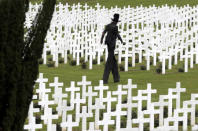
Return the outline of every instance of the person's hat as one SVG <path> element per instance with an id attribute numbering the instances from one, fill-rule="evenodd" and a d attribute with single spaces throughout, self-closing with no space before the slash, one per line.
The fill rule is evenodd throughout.
<path id="1" fill-rule="evenodd" d="M 112 18 L 112 21 L 116 22 L 120 22 L 119 19 L 119 14 L 115 13 L 117 14 L 114 14 L 114 18 Z"/>

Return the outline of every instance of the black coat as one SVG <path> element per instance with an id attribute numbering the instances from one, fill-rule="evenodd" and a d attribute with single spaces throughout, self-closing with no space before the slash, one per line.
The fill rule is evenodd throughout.
<path id="1" fill-rule="evenodd" d="M 113 22 L 107 25 L 106 26 L 104 31 L 103 34 L 107 33 L 107 35 L 105 39 L 105 44 L 109 45 L 108 46 L 108 49 L 113 50 L 115 49 L 116 40 L 117 38 L 122 41 L 122 40 L 119 34 L 118 29 L 118 25 L 117 27 L 116 23 Z"/>

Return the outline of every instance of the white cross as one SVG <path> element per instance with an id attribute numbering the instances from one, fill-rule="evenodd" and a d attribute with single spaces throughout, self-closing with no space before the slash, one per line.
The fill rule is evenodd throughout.
<path id="1" fill-rule="evenodd" d="M 66 122 L 67 111 L 70 110 L 67 106 L 67 100 L 63 100 L 62 103 L 62 108 L 61 106 L 62 114 L 62 122 Z"/>
<path id="2" fill-rule="evenodd" d="M 115 116 L 116 116 L 116 129 L 120 129 L 120 125 L 121 121 L 120 123 L 121 116 L 126 115 L 127 115 L 127 111 L 122 111 L 122 107 L 121 103 L 118 103 L 116 106 L 116 111 L 111 114 Z M 131 116 L 130 117 L 131 119 Z M 131 124 L 131 123 L 130 122 L 130 124 Z"/>
<path id="3" fill-rule="evenodd" d="M 82 76 L 82 81 L 81 82 L 77 82 L 78 87 L 79 86 L 82 86 L 82 98 L 85 99 L 86 98 L 85 93 L 86 95 L 86 87 L 87 85 L 91 85 L 91 81 L 86 81 L 86 76 Z"/>
<path id="4" fill-rule="evenodd" d="M 132 84 L 132 79 L 128 79 L 128 84 L 127 85 L 123 85 L 123 89 L 128 89 L 127 93 L 128 91 L 128 99 L 131 100 L 132 90 L 132 89 L 137 88 L 137 86 Z"/>
<path id="5" fill-rule="evenodd" d="M 176 118 L 177 121 L 176 122 L 177 125 L 179 121 L 182 121 L 183 123 L 183 130 L 187 130 L 187 125 L 188 127 L 187 121 L 188 123 L 188 117 L 187 116 L 189 115 L 186 115 L 192 111 L 189 109 L 183 109 L 185 108 L 181 109 L 182 108 L 178 109 L 175 109 L 174 112 L 174 116 L 172 117 Z M 182 113 L 182 116 L 178 115 L 181 113 Z"/>
<path id="6" fill-rule="evenodd" d="M 67 54 L 68 50 L 66 48 L 64 51 L 64 64 L 68 63 L 67 62 Z"/>
<path id="7" fill-rule="evenodd" d="M 56 109 L 58 111 L 58 115 L 61 116 L 62 112 L 61 110 L 62 106 L 62 99 L 67 97 L 67 94 L 63 94 L 62 92 L 62 88 L 58 88 L 57 93 L 58 91 L 59 96 L 58 94 L 58 105 Z"/>
<path id="8" fill-rule="evenodd" d="M 58 119 L 58 115 L 53 115 L 52 112 L 52 108 L 47 108 L 47 110 L 44 110 L 44 115 L 41 116 L 41 119 L 44 120 L 44 123 L 47 124 L 47 128 L 49 131 L 52 127 L 52 119 Z"/>
<path id="9" fill-rule="evenodd" d="M 99 118 L 99 113 L 100 109 L 105 109 L 105 105 L 103 105 L 103 102 L 99 99 L 101 98 L 96 98 L 95 101 L 95 106 L 94 104 L 93 109 L 95 109 L 95 126 L 98 130 L 99 126 L 98 128 L 99 124 L 98 126 Z"/>
<path id="10" fill-rule="evenodd" d="M 73 12 L 76 8 L 76 7 L 73 3 L 72 8 Z"/>
<path id="11" fill-rule="evenodd" d="M 35 108 L 33 107 L 33 103 L 32 101 L 29 107 L 28 116 L 28 118 L 29 120 L 33 118 L 33 114 L 36 112 L 39 112 L 39 108 Z"/>
<path id="12" fill-rule="evenodd" d="M 125 57 L 125 71 L 128 71 L 128 57 L 132 56 L 130 55 L 132 54 L 129 54 L 129 50 L 128 52 L 129 48 L 128 42 L 125 46 L 125 54 L 122 54 L 123 57 Z"/>
<path id="13" fill-rule="evenodd" d="M 138 95 L 134 97 L 132 97 L 132 100 L 137 100 L 138 102 L 138 113 L 137 114 L 139 118 L 140 113 L 141 115 L 142 109 L 142 102 L 143 100 L 147 100 L 147 96 L 143 96 L 142 94 L 142 90 L 138 90 Z"/>
<path id="14" fill-rule="evenodd" d="M 194 48 L 196 57 L 195 59 L 195 63 L 198 64 L 198 50 L 197 52 L 198 48 L 198 38 L 197 41 L 195 43 L 195 50 Z"/>
<path id="15" fill-rule="evenodd" d="M 97 124 L 102 125 L 103 125 L 103 131 L 108 131 L 108 125 L 112 125 L 116 122 L 113 120 L 111 120 L 111 115 L 108 113 L 104 113 L 104 116 L 102 121 L 98 121 L 100 122 Z"/>
<path id="16" fill-rule="evenodd" d="M 103 99 L 103 102 L 107 102 L 107 113 L 111 114 L 111 103 L 116 101 L 118 99 L 116 98 L 111 97 L 111 91 L 108 91 L 107 93 L 107 97 Z"/>
<path id="17" fill-rule="evenodd" d="M 93 117 L 93 113 L 87 113 L 87 107 L 86 106 L 82 106 L 82 113 L 78 116 L 81 117 L 82 117 L 82 130 L 84 130 L 82 131 L 87 130 L 87 117 Z"/>
<path id="18" fill-rule="evenodd" d="M 47 78 L 43 78 L 43 73 L 39 73 L 39 78 L 35 81 L 40 84 L 39 85 L 39 87 L 41 83 L 48 82 L 48 79 Z"/>
<path id="19" fill-rule="evenodd" d="M 33 100 L 37 100 L 38 99 L 37 95 L 33 95 L 32 98 Z"/>
<path id="20" fill-rule="evenodd" d="M 190 58 L 190 68 L 194 68 L 193 67 L 194 62 L 193 64 L 194 54 L 195 54 L 193 50 L 193 45 L 191 43 L 191 48 L 189 53 L 188 51 L 188 54 Z"/>
<path id="21" fill-rule="evenodd" d="M 145 54 L 143 56 L 147 57 L 146 58 L 147 64 L 146 68 L 147 66 L 147 70 L 150 70 L 150 57 L 151 55 L 149 49 L 147 49 Z"/>
<path id="22" fill-rule="evenodd" d="M 92 49 L 89 49 L 87 55 L 89 55 L 89 69 L 90 69 L 94 68 L 92 67 L 93 55 L 95 54 L 93 50 L 92 52 Z"/>
<path id="23" fill-rule="evenodd" d="M 113 93 L 113 95 L 117 95 L 118 99 L 118 104 L 116 106 L 116 111 L 112 114 L 116 115 L 116 129 L 120 129 L 120 116 L 122 115 L 126 115 L 126 111 L 123 111 L 121 110 L 122 106 L 122 102 L 121 104 L 122 100 L 122 95 L 126 95 L 127 93 L 127 91 L 122 91 L 122 85 L 118 85 L 118 87 L 117 91 L 113 91 L 112 95 Z"/>
<path id="24" fill-rule="evenodd" d="M 97 3 L 95 7 L 97 8 L 98 11 L 100 8 L 101 7 L 99 3 Z"/>
<path id="25" fill-rule="evenodd" d="M 149 115 L 150 119 L 150 125 L 149 128 L 150 126 L 150 131 L 152 131 L 154 128 L 154 116 L 155 114 L 159 114 L 160 113 L 159 109 L 157 110 L 154 109 L 154 105 L 155 104 L 151 103 L 150 104 L 148 107 L 147 105 L 148 109 L 143 111 L 143 114 L 149 114 L 150 116 Z"/>
<path id="26" fill-rule="evenodd" d="M 132 79 L 128 79 L 128 84 L 127 85 L 123 85 L 124 90 L 125 89 L 128 89 L 127 103 L 122 105 L 124 106 L 122 107 L 126 107 L 127 109 L 127 127 L 125 127 L 129 130 L 132 129 L 131 122 L 132 124 L 131 117 L 132 107 L 134 107 L 138 105 L 136 103 L 132 103 L 132 89 L 137 88 L 137 85 L 133 85 L 132 83 Z"/>
<path id="27" fill-rule="evenodd" d="M 47 122 L 47 131 L 54 131 L 54 125 L 52 123 L 53 118 L 54 119 L 58 119 L 58 115 L 53 115 L 52 112 L 52 108 L 48 108 Z M 42 116 L 41 115 L 41 117 L 42 117 Z M 56 126 L 55 125 L 55 127 L 56 127 Z"/>
<path id="28" fill-rule="evenodd" d="M 39 73 L 39 78 L 35 81 L 40 84 L 41 83 L 48 82 L 48 79 L 47 78 L 43 78 L 43 73 Z"/>
<path id="29" fill-rule="evenodd" d="M 96 48 L 97 54 L 97 63 L 99 66 L 100 63 L 100 59 L 102 53 L 103 55 L 103 51 L 104 49 L 102 47 L 102 45 L 98 45 L 97 50 Z"/>
<path id="30" fill-rule="evenodd" d="M 87 131 L 102 131 L 98 129 L 99 130 L 95 129 L 94 124 L 94 122 L 89 122 L 89 130 Z"/>
<path id="31" fill-rule="evenodd" d="M 157 92 L 156 89 L 151 89 L 151 83 L 148 83 L 147 85 L 147 89 L 142 91 L 142 94 L 147 94 L 147 107 L 149 107 L 151 103 L 151 97 L 152 93 L 156 93 Z"/>
<path id="32" fill-rule="evenodd" d="M 159 102 L 154 102 L 154 104 L 153 102 L 154 106 L 158 106 L 160 110 L 159 119 L 159 126 L 163 126 L 164 112 L 164 106 L 168 106 L 168 102 L 165 102 L 164 99 L 164 95 L 160 95 L 159 98 Z"/>
<path id="33" fill-rule="evenodd" d="M 79 61 L 80 63 L 80 52 L 82 55 L 82 51 L 78 45 L 74 51 L 74 56 L 76 53 L 77 58 L 77 62 L 76 65 L 80 65 Z M 80 38 L 81 38 L 81 37 L 80 36 Z"/>
<path id="34" fill-rule="evenodd" d="M 87 96 L 88 96 L 88 112 L 91 113 L 92 111 L 92 99 L 93 97 L 98 95 L 98 93 L 96 92 L 92 92 L 92 86 L 88 86 L 88 92 L 84 95 Z"/>
<path id="35" fill-rule="evenodd" d="M 189 58 L 187 46 L 185 50 L 185 55 L 184 55 L 181 57 L 185 59 L 184 68 L 184 72 L 188 72 L 188 58 Z"/>
<path id="36" fill-rule="evenodd" d="M 48 107 L 48 105 L 50 105 L 54 104 L 54 101 L 49 101 L 48 98 L 48 94 L 45 95 L 45 99 L 43 99 L 43 100 L 38 102 L 39 105 L 41 105 L 41 107 L 46 108 L 44 107 Z"/>
<path id="37" fill-rule="evenodd" d="M 24 125 L 24 129 L 27 129 L 31 131 L 35 131 L 37 129 L 41 129 L 42 128 L 42 124 L 36 124 L 35 119 L 35 117 L 32 117 L 31 123 L 30 121 L 28 125 Z"/>
<path id="38" fill-rule="evenodd" d="M 96 90 L 99 90 L 99 97 L 101 101 L 103 97 L 103 92 L 104 90 L 108 90 L 108 86 L 104 86 L 103 84 L 103 80 L 100 80 L 99 82 L 99 86 L 94 86 L 95 91 Z"/>
<path id="39" fill-rule="evenodd" d="M 172 106 L 173 102 L 172 104 L 173 99 L 176 99 L 177 97 L 177 95 L 173 95 L 173 89 L 169 88 L 168 91 L 168 95 L 166 95 L 166 99 L 168 99 L 168 104 L 169 102 L 168 107 L 168 117 L 171 117 L 172 115 Z"/>
<path id="40" fill-rule="evenodd" d="M 62 81 L 60 84 L 58 81 L 59 78 L 58 77 L 54 77 L 54 83 L 50 83 L 49 85 L 50 87 L 54 87 L 54 92 L 53 97 L 55 101 L 56 105 L 58 102 L 58 96 L 59 96 L 58 92 L 58 88 L 64 85 L 63 84 Z"/>
<path id="41" fill-rule="evenodd" d="M 193 110 L 191 113 L 191 125 L 194 125 L 195 123 L 195 109 L 197 104 L 198 106 L 197 97 L 198 99 L 198 94 L 191 94 L 191 102 L 190 100 L 191 106 Z"/>
<path id="42" fill-rule="evenodd" d="M 135 57 L 136 49 L 135 44 L 133 44 L 132 51 L 132 67 L 135 67 Z"/>
<path id="43" fill-rule="evenodd" d="M 166 59 L 170 57 L 166 56 L 165 52 L 161 52 L 163 53 L 158 57 L 162 60 L 162 74 L 165 74 L 165 69 Z"/>
<path id="44" fill-rule="evenodd" d="M 78 122 L 73 122 L 72 119 L 72 115 L 68 115 L 67 118 L 67 122 L 63 122 L 61 123 L 61 127 L 66 128 L 66 126 L 68 130 L 66 131 L 72 131 L 72 127 L 76 127 L 79 126 L 79 122 L 77 121 Z"/>
<path id="45" fill-rule="evenodd" d="M 134 123 L 138 123 L 139 125 L 139 131 L 143 131 L 143 127 L 144 123 L 146 123 L 150 122 L 150 119 L 148 118 L 144 118 L 142 110 L 139 114 L 137 119 L 132 119 L 133 124 Z"/>
<path id="46" fill-rule="evenodd" d="M 167 117 L 169 118 L 164 119 L 164 128 L 165 126 L 167 130 L 178 130 L 178 123 L 177 119 L 176 119 L 172 117 Z M 173 122 L 173 126 L 168 123 Z"/>
<path id="47" fill-rule="evenodd" d="M 117 91 L 113 91 L 112 95 L 113 93 L 113 95 L 117 95 L 118 99 L 118 104 L 121 104 L 122 99 L 122 95 L 126 95 L 127 93 L 127 91 L 122 91 L 122 85 L 118 85 Z"/>
<path id="48" fill-rule="evenodd" d="M 75 87 L 75 82 L 73 81 L 71 81 L 71 86 L 69 88 L 65 88 L 66 93 L 67 92 L 71 92 L 70 97 L 70 103 L 72 107 L 73 105 L 73 101 L 75 96 L 75 92 L 78 91 L 80 91 L 80 88 L 79 87 Z"/>
<path id="49" fill-rule="evenodd" d="M 186 111 L 187 110 L 189 109 L 191 114 L 191 125 L 195 125 L 195 110 L 196 106 L 198 103 L 196 100 L 198 96 L 197 94 L 191 94 L 191 100 L 189 101 L 184 101 L 183 103 L 183 107 Z"/>
<path id="50" fill-rule="evenodd" d="M 65 7 L 67 10 L 69 6 L 70 8 L 70 6 L 67 2 L 64 7 Z"/>
<path id="51" fill-rule="evenodd" d="M 192 125 L 192 131 L 197 131 L 198 129 L 198 125 L 194 125 L 193 127 Z"/>
<path id="52" fill-rule="evenodd" d="M 79 9 L 80 9 L 82 5 L 81 6 L 79 2 L 77 5 L 78 10 Z"/>
<path id="53" fill-rule="evenodd" d="M 45 125 L 47 123 L 47 119 L 48 111 L 49 107 L 47 106 L 55 104 L 54 103 L 54 101 L 49 101 L 48 98 L 48 93 L 45 97 L 46 98 L 42 101 L 39 101 L 38 104 L 41 105 L 42 108 L 44 108 L 44 113 L 43 118 Z"/>
<path id="54" fill-rule="evenodd" d="M 89 6 L 88 6 L 86 2 L 84 6 L 83 6 L 85 10 L 86 12 Z"/>
<path id="55" fill-rule="evenodd" d="M 43 64 L 46 64 L 47 60 L 47 55 L 46 54 L 47 50 L 45 46 L 43 49 L 43 55 L 42 56 L 43 60 Z"/>
<path id="56" fill-rule="evenodd" d="M 180 94 L 181 92 L 185 92 L 187 90 L 185 88 L 181 88 L 181 83 L 179 82 L 176 83 L 176 88 L 171 90 L 173 91 L 173 94 L 175 92 L 177 96 L 176 103 L 176 109 L 179 109 L 180 107 Z"/>
<path id="57" fill-rule="evenodd" d="M 40 89 L 36 89 L 36 93 L 40 94 L 39 95 L 39 99 L 42 100 L 45 98 L 46 93 L 50 93 L 51 91 L 51 89 L 46 89 L 45 87 L 45 83 L 40 83 L 39 88 Z"/>
<path id="58" fill-rule="evenodd" d="M 79 121 L 80 107 L 81 102 L 83 104 L 87 103 L 86 102 L 86 99 L 80 99 L 80 93 L 76 93 L 76 98 L 73 100 L 76 106 L 75 108 L 76 110 L 75 111 L 76 117 L 76 121 Z"/>

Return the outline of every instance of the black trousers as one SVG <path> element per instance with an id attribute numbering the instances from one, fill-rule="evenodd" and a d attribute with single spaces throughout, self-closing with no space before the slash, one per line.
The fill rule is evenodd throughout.
<path id="1" fill-rule="evenodd" d="M 109 49 L 108 47 L 108 56 L 104 71 L 103 77 L 103 81 L 106 82 L 108 82 L 109 75 L 111 71 L 112 71 L 114 82 L 118 81 L 120 80 L 120 76 L 118 70 L 118 66 L 117 61 L 114 55 L 114 49 Z"/>

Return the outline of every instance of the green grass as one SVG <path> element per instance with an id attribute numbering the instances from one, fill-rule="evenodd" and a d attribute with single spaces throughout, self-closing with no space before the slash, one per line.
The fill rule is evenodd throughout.
<path id="1" fill-rule="evenodd" d="M 84 4 L 86 3 L 91 6 L 95 7 L 95 6 L 98 2 L 99 4 L 104 6 L 108 8 L 113 7 L 111 6 L 115 7 L 117 5 L 118 7 L 122 7 L 130 5 L 132 7 L 141 6 L 139 5 L 147 6 L 155 4 L 157 6 L 166 5 L 164 4 L 172 5 L 183 6 L 189 4 L 191 6 L 197 5 L 198 3 L 198 1 L 196 0 L 57 0 L 57 4 L 58 3 L 60 2 L 64 4 L 67 3 L 70 5 L 80 3 L 80 4 Z M 37 2 L 38 3 L 42 1 L 43 0 L 29 0 L 33 3 Z"/>
<path id="2" fill-rule="evenodd" d="M 143 63 L 137 64 L 136 62 L 136 67 L 129 67 L 129 71 L 127 72 L 120 72 L 121 81 L 120 82 L 115 84 L 113 81 L 113 77 L 110 73 L 109 81 L 108 85 L 110 90 L 116 90 L 118 84 L 122 84 L 123 85 L 127 84 L 127 79 L 132 79 L 134 84 L 137 84 L 137 89 L 146 89 L 147 83 L 151 83 L 153 89 L 157 89 L 157 95 L 153 95 L 153 99 L 154 101 L 158 100 L 158 95 L 167 94 L 168 92 L 168 88 L 175 88 L 176 86 L 176 82 L 181 82 L 181 84 L 182 88 L 186 88 L 186 93 L 182 93 L 186 95 L 182 95 L 181 99 L 184 100 L 190 99 L 190 94 L 193 93 L 198 93 L 198 88 L 197 90 L 198 84 L 197 78 L 198 70 L 198 65 L 197 65 L 192 69 L 188 69 L 190 70 L 186 73 L 182 73 L 178 72 L 178 68 L 182 66 L 183 62 L 179 62 L 179 64 L 175 66 L 173 66 L 173 69 L 169 70 L 167 69 L 165 75 L 159 74 L 158 75 L 155 71 L 156 67 L 152 66 L 150 71 L 142 70 L 140 70 L 140 65 L 146 65 L 145 60 Z M 59 64 L 59 68 L 49 68 L 45 65 L 41 65 L 39 68 L 39 72 L 40 72 L 44 73 L 44 77 L 45 77 L 49 78 L 49 82 L 53 82 L 54 77 L 57 75 L 62 83 L 63 81 L 65 86 L 69 87 L 70 83 L 70 81 L 81 81 L 83 75 L 86 75 L 88 81 L 91 81 L 93 86 L 97 86 L 102 78 L 104 70 L 104 62 L 100 65 L 93 65 L 93 69 L 92 70 L 86 69 L 81 69 L 81 66 L 72 66 L 68 64 Z"/>

